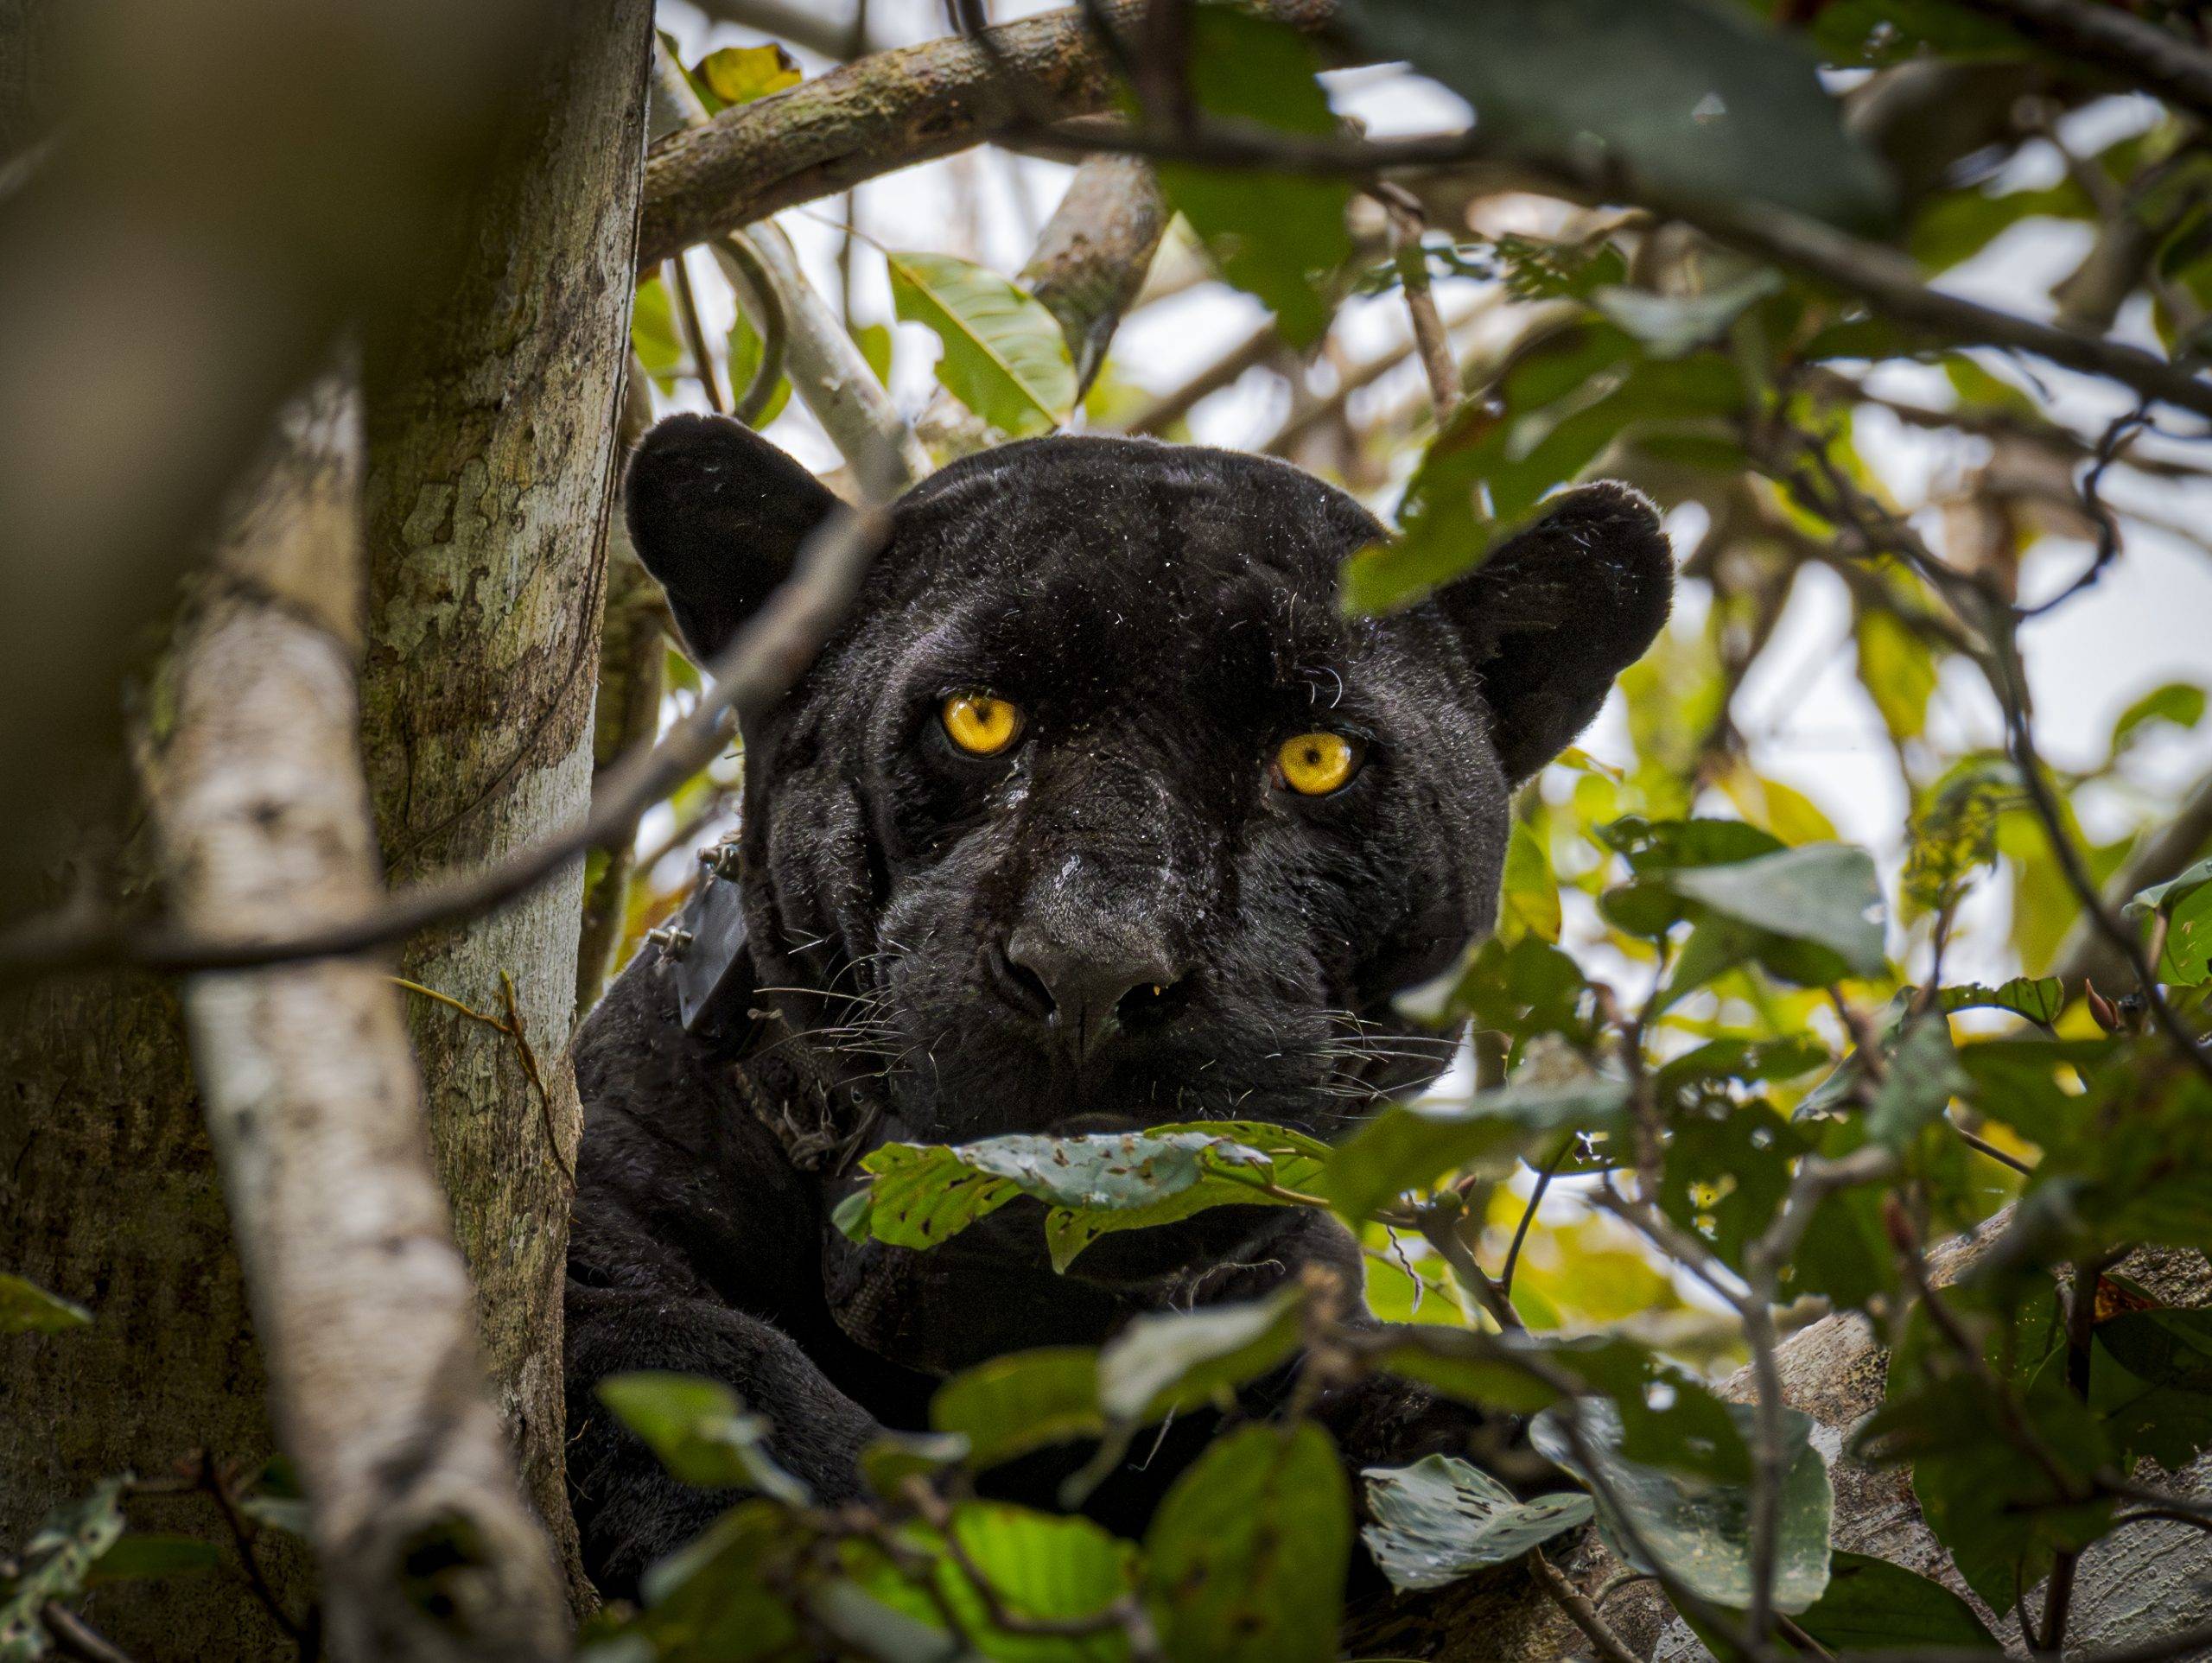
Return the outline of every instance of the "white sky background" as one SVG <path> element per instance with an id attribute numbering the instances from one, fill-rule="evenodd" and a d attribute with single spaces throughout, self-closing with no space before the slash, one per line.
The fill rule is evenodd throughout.
<path id="1" fill-rule="evenodd" d="M 2212 557 L 2175 534 L 2126 520 L 2122 557 L 2098 586 L 2027 628 L 2024 641 L 2044 752 L 2060 768 L 2100 762 L 2113 718 L 2139 695 L 2168 680 L 2212 682 Z M 1891 749 L 1855 676 L 1841 582 L 1812 568 L 1734 707 L 1757 769 L 1808 791 L 1850 839 L 1866 844 L 1894 872 L 1905 806 Z M 881 246 L 953 252 L 1010 273 L 1018 268 L 1069 177 L 1067 168 L 987 149 L 902 171 L 860 187 L 861 229 Z M 1246 335 L 1264 315 L 1255 301 L 1211 282 L 1141 312 L 1122 328 L 1113 352 L 1119 373 L 1159 391 L 1178 385 Z M 2036 220 L 2013 228 L 1941 285 L 1996 306 L 2048 316 L 2048 287 L 2080 257 L 2088 228 Z M 1455 129 L 1469 113 L 1453 95 L 1402 71 L 1362 69 L 1329 77 L 1337 105 L 1378 135 Z M 1863 454 L 1904 502 L 1918 501 L 1927 480 L 1975 461 L 1974 442 L 1916 432 L 1871 411 L 1857 428 Z M 1280 423 L 1288 397 L 1281 381 L 1260 371 L 1197 406 L 1189 421 L 1194 439 L 1234 448 L 1258 444 Z M 2113 475 L 2107 500 L 2212 532 L 2212 484 L 2178 485 Z M 1994 705 L 1972 674 L 1948 677 L 1936 701 L 1932 726 L 1945 746 L 1998 740 Z M 2119 395 L 2078 375 L 2032 365 L 2055 415 L 2092 439 L 2127 405 Z M 834 200 L 781 216 L 817 285 L 834 293 L 839 233 Z M 2145 744 L 2133 767 L 2139 778 L 2168 790 L 2212 765 L 2212 731 Z M 1347 307 L 1338 335 L 1356 361 L 1406 339 L 1401 302 L 1389 296 Z M 893 390 L 903 409 L 918 413 L 932 391 L 935 338 L 918 326 L 898 326 Z M 933 38 L 946 32 L 939 0 L 872 0 L 869 35 L 892 44 Z M 692 60 L 707 48 L 764 38 L 738 27 L 711 24 L 680 0 L 662 0 L 661 20 Z M 1995 979 L 2011 972 L 2001 934 L 1967 916 L 1951 965 L 1957 978 Z M 2029 599 L 2060 587 L 2090 553 L 2082 542 L 2047 538 L 2030 554 L 2022 588 Z M 2148 120 L 2147 107 L 2113 98 L 2077 115 L 2068 138 L 2092 149 Z M 881 256 L 864 244 L 856 251 L 855 321 L 894 322 Z M 769 434 L 810 467 L 826 470 L 838 459 L 796 400 Z M 1905 365 L 1891 372 L 1881 390 L 1938 406 L 1950 401 L 1941 371 Z M 1609 761 L 1628 759 L 1618 693 L 1585 746 Z M 694 266 L 710 334 L 728 327 L 732 301 L 702 260 Z M 1367 391 L 1353 409 L 1411 396 L 1421 384 L 1410 362 Z M 2120 804 L 2087 794 L 2078 806 L 2092 835 L 2110 835 L 2128 821 Z M 2019 185 L 2050 183 L 2060 165 L 2049 149 L 2014 163 Z M 2118 333 L 2157 350 L 2145 313 L 2124 314 Z M 996 0 L 999 20 L 1051 9 L 1065 0 Z M 1677 555 L 1687 555 L 1699 529 L 1696 510 L 1676 516 Z M 1982 355 L 1993 371 L 2022 384 L 2023 371 L 1997 354 Z M 1473 294 L 1469 280 L 1439 284 L 1448 311 L 1453 287 Z M 677 403 L 702 408 L 696 388 L 684 384 Z M 643 828 L 648 846 L 668 829 L 659 817 Z M 799 53 L 810 77 L 830 66 Z M 1685 593 L 1685 610 L 1702 605 L 1701 593 Z"/>

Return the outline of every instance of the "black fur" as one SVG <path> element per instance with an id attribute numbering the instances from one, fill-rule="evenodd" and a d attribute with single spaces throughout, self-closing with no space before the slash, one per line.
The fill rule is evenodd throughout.
<path id="1" fill-rule="evenodd" d="M 741 879 L 760 1022 L 721 1048 L 684 1035 L 657 949 L 624 972 L 577 1041 L 586 1120 L 568 1300 L 572 1476 L 588 1566 L 612 1590 L 696 1532 L 727 1499 L 683 1491 L 607 1419 L 591 1390 L 609 1372 L 673 1367 L 721 1377 L 774 1422 L 779 1454 L 827 1498 L 856 1492 L 851 1457 L 879 1425 L 923 1425 L 929 1392 L 948 1371 L 1027 1345 L 1098 1342 L 1135 1311 L 1253 1295 L 1318 1261 L 1358 1279 L 1355 1244 L 1326 1219 L 1288 1209 L 1220 1209 L 1172 1228 L 1106 1237 L 1058 1278 L 1044 1260 L 1037 1208 L 1020 1203 L 930 1254 L 851 1246 L 826 1223 L 843 1182 L 798 1166 L 768 1119 L 804 1126 L 827 1100 L 874 1140 L 959 1141 L 1010 1131 L 1081 1131 L 1202 1118 L 1262 1118 L 1333 1136 L 1376 1100 L 1433 1077 L 1447 1049 L 1396 1019 L 1389 995 L 1439 969 L 1493 917 L 1511 789 L 1572 739 L 1665 619 L 1672 568 L 1649 505 L 1618 486 L 1586 487 L 1433 601 L 1383 619 L 1345 619 L 1334 601 L 1340 561 L 1382 531 L 1351 498 L 1287 465 L 1229 453 L 1110 438 L 1058 438 L 1008 446 L 951 466 L 906 496 L 853 617 L 791 696 L 747 731 Z M 677 416 L 649 435 L 629 475 L 631 531 L 696 651 L 712 652 L 787 570 L 798 543 L 833 505 L 817 484 L 734 422 Z M 1323 1409 L 1351 1460 L 1398 1461 L 1465 1434 L 1465 1422 L 1415 1389 L 1382 1387 L 1340 1394 Z M 1355 736 L 1364 766 L 1334 796 L 1300 798 L 1271 782 L 1268 764 L 1284 738 L 1315 727 Z M 969 758 L 946 740 L 936 714 L 946 695 L 977 687 L 1015 701 L 1027 727 L 1001 757 Z M 1184 1425 L 1146 1471 L 1119 1474 L 1092 1503 L 1100 1517 L 1133 1529 L 1205 1427 Z M 1048 985 L 1130 992 L 1094 1053 L 1065 1044 Z M 1002 1470 L 1001 1486 L 1042 1501 L 1077 1452 Z"/>

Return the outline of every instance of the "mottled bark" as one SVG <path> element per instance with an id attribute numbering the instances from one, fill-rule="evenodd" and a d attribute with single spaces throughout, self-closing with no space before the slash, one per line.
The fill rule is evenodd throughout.
<path id="1" fill-rule="evenodd" d="M 325 1637 L 336 1659 L 542 1659 L 564 1649 L 566 1608 L 552 1553 L 520 1492 L 504 1430 L 484 1388 L 470 1284 L 431 1164 L 398 990 L 377 957 L 198 976 L 184 990 L 194 1063 L 269 1375 L 282 1442 L 301 1473 L 319 1565 Z M 330 376 L 286 414 L 277 446 L 227 512 L 221 549 L 175 650 L 173 722 L 149 746 L 149 790 L 170 905 L 188 924 L 275 925 L 358 906 L 381 890 L 373 824 L 358 753 L 360 429 L 351 376 Z"/>
<path id="2" fill-rule="evenodd" d="M 0 1001 L 0 1265 L 92 1310 L 92 1326 L 56 1335 L 0 1336 L 0 1544 L 18 1547 L 50 1507 L 118 1471 L 161 1474 L 202 1447 L 225 1463 L 256 1464 L 276 1451 L 264 1400 L 264 1382 L 173 992 L 143 974 L 114 973 L 43 982 Z M 289 1659 L 294 1647 L 235 1577 L 227 1573 L 157 1584 L 120 1584 L 94 1590 L 84 1609 L 101 1631 L 137 1658 Z M 218 1521 L 206 1500 L 179 1495 L 133 1501 L 129 1516 L 141 1528 L 213 1534 Z M 304 1608 L 305 1555 L 280 1536 L 267 1539 L 262 1563 L 295 1610 Z"/>
<path id="3" fill-rule="evenodd" d="M 468 262 L 454 292 L 432 297 L 398 340 L 373 343 L 369 381 L 369 651 L 363 683 L 364 744 L 385 853 L 396 885 L 486 863 L 582 818 L 588 799 L 606 524 L 625 355 L 650 34 L 648 0 L 596 0 L 569 8 L 470 219 Z M 401 959 L 406 977 L 499 1019 L 482 1021 L 417 994 L 408 1014 L 428 1093 L 433 1150 L 478 1293 L 483 1345 L 531 1493 L 575 1565 L 563 1492 L 559 1292 L 579 1114 L 565 1050 L 573 1017 L 582 863 L 493 916 L 415 938 Z"/>
<path id="4" fill-rule="evenodd" d="M 1940 1580 L 1972 1599 L 1919 1514 L 1906 1469 L 1868 1469 L 1843 1453 L 1851 1431 L 1883 1401 L 1888 1358 L 1863 1317 L 1840 1313 L 1813 1324 L 1786 1342 L 1777 1353 L 1786 1402 L 1814 1417 L 1813 1441 L 1830 1460 L 1836 1495 L 1832 1539 L 1840 1549 L 1880 1557 Z M 1551 1597 L 1518 1565 L 1427 1594 L 1378 1602 L 1354 1615 L 1345 1631 L 1346 1654 L 1442 1660 L 1442 1663 L 1484 1663 L 1501 1657 L 1541 1660 L 1588 1653 L 1588 1644 Z M 2212 1617 L 2212 1539 L 2186 1525 L 2156 1523 L 2120 1531 L 2083 1555 L 2078 1569 L 2068 1646 L 2084 1653 L 2123 1642 L 2141 1643 Z M 1639 1584 L 1605 1602 L 1603 1615 L 1635 1655 L 1662 1663 L 1693 1663 L 1709 1655 L 1649 1584 Z M 2146 1248 L 2124 1263 L 2126 1273 L 2166 1303 L 2188 1309 L 2212 1305 L 2212 1269 L 2199 1253 Z M 1625 1568 L 1586 1531 L 1553 1557 L 1586 1594 L 1593 1594 Z M 1954 1241 L 1929 1256 L 1937 1282 L 1955 1280 L 1999 1233 L 2003 1216 L 1971 1241 Z M 2186 1471 L 2161 1481 L 2162 1487 L 2202 1498 L 2212 1493 L 2212 1457 L 2202 1457 Z M 1984 1609 L 1983 1615 L 2017 1654 L 2023 1651 L 2016 1622 Z M 1727 1381 L 1722 1394 L 1745 1400 L 1753 1390 L 1748 1368 Z"/>

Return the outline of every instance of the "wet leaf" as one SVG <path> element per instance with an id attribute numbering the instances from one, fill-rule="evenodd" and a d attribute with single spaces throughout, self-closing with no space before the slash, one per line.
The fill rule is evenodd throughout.
<path id="1" fill-rule="evenodd" d="M 1491 1476 L 1461 1459 L 1434 1454 L 1408 1468 L 1364 1469 L 1373 1522 L 1361 1532 L 1384 1576 L 1401 1591 L 1440 1587 L 1476 1571 L 1509 1562 L 1545 1541 L 1591 1519 L 1593 1510 L 1589 1497 L 1579 1494 L 1548 1495 L 1524 1502 Z"/>
<path id="2" fill-rule="evenodd" d="M 1748 1488 L 1694 1479 L 1631 1460 L 1623 1453 L 1620 1411 L 1603 1400 L 1578 1400 L 1581 1427 L 1601 1489 L 1576 1453 L 1564 1427 L 1565 1405 L 1545 1410 L 1531 1423 L 1530 1439 L 1539 1452 L 1583 1481 L 1593 1492 L 1599 1524 L 1615 1551 L 1641 1569 L 1656 1569 L 1630 1545 L 1637 1539 L 1694 1593 L 1717 1604 L 1739 1609 L 1748 1603 L 1751 1588 Z M 1820 1599 L 1829 1579 L 1828 1528 L 1834 1498 L 1826 1462 L 1808 1439 L 1814 1422 L 1799 1411 L 1784 1411 L 1789 1458 L 1782 1488 L 1774 1596 L 1777 1609 L 1794 1615 Z M 1729 1404 L 1728 1412 L 1746 1440 L 1751 1436 L 1751 1407 Z"/>
<path id="3" fill-rule="evenodd" d="M 890 1144 L 872 1152 L 861 1164 L 874 1181 L 839 1205 L 834 1221 L 849 1237 L 916 1248 L 932 1247 L 1024 1193 L 1048 1203 L 1046 1232 L 1055 1268 L 1064 1270 L 1091 1241 L 1109 1232 L 1176 1222 L 1211 1207 L 1226 1204 L 1293 1204 L 1331 1158 L 1329 1146 L 1301 1133 L 1261 1122 L 1175 1123 L 1141 1133 L 1095 1134 L 1064 1139 L 1018 1133 L 957 1146 Z"/>

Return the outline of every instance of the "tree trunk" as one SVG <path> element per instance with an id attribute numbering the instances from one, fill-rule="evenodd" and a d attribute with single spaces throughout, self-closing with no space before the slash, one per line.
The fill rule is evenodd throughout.
<path id="1" fill-rule="evenodd" d="M 606 524 L 624 364 L 644 133 L 650 17 L 649 0 L 593 0 L 571 9 L 470 221 L 470 255 L 454 293 L 434 297 L 401 340 L 375 343 L 369 365 L 369 655 L 363 685 L 365 749 L 385 856 L 395 885 L 487 862 L 583 815 L 588 799 Z M 563 1497 L 560 1292 L 579 1112 L 566 1051 L 574 1009 L 582 871 L 575 867 L 488 918 L 429 932 L 404 949 L 403 975 L 480 1014 L 413 995 L 409 1019 L 427 1090 L 434 1152 L 478 1294 L 484 1351 L 531 1492 L 575 1572 L 574 1537 Z"/>

